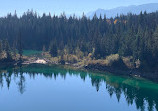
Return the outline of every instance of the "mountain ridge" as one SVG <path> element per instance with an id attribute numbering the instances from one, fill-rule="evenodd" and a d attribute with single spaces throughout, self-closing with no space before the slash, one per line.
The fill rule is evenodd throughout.
<path id="1" fill-rule="evenodd" d="M 139 14 L 142 10 L 143 12 L 146 11 L 148 13 L 154 12 L 158 11 L 158 3 L 150 3 L 148 4 L 137 5 L 123 6 L 114 8 L 106 10 L 104 9 L 98 8 L 97 10 L 93 11 L 90 12 L 86 14 L 87 17 L 92 18 L 93 18 L 93 17 L 96 12 L 97 17 L 99 17 L 101 15 L 103 18 L 105 14 L 107 18 L 116 17 L 118 15 L 122 15 L 120 14 L 127 15 L 129 13 L 135 14 Z"/>

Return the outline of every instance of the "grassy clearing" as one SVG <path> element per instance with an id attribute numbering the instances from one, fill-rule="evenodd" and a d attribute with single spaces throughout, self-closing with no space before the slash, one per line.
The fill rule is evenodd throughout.
<path id="1" fill-rule="evenodd" d="M 24 56 L 34 56 L 39 55 L 43 52 L 42 51 L 32 50 L 24 50 L 23 53 Z"/>

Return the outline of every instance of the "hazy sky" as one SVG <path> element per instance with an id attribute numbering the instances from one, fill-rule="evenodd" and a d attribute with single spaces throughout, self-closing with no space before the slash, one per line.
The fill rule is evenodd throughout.
<path id="1" fill-rule="evenodd" d="M 50 12 L 54 14 L 58 14 L 64 11 L 67 14 L 72 14 L 74 13 L 78 15 L 82 14 L 84 12 L 86 13 L 90 11 L 93 11 L 99 8 L 105 9 L 109 9 L 114 8 L 121 6 L 136 5 L 144 4 L 149 3 L 158 3 L 158 0 L 0 0 L 0 15 L 3 16 L 7 14 L 5 13 L 11 12 L 13 13 L 16 9 L 17 11 L 17 13 L 20 14 L 28 10 L 28 9 L 32 9 L 40 13 L 46 12 L 46 13 Z"/>

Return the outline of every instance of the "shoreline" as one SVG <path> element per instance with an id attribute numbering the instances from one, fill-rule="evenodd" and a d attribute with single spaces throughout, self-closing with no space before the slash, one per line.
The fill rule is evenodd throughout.
<path id="1" fill-rule="evenodd" d="M 88 66 L 84 67 L 77 68 L 72 65 L 65 65 L 55 64 L 58 66 L 64 66 L 62 67 L 71 69 L 75 70 L 78 70 L 87 71 L 99 73 L 111 73 L 118 76 L 126 76 L 133 77 L 142 78 L 158 83 L 158 71 L 157 73 L 147 72 L 142 72 L 138 70 L 133 69 L 132 71 L 131 69 L 125 70 L 119 70 L 112 67 L 110 67 L 102 66 L 105 68 L 102 70 L 100 70 L 96 68 L 88 68 L 86 67 Z"/>
<path id="2" fill-rule="evenodd" d="M 156 74 L 151 72 L 141 72 L 138 70 L 129 70 L 131 69 L 125 70 L 119 70 L 112 67 L 109 67 L 103 66 L 104 68 L 104 70 L 100 70 L 96 68 L 87 68 L 87 66 L 80 67 L 76 67 L 72 64 L 64 64 L 66 65 L 58 64 L 54 64 L 50 63 L 52 64 L 48 63 L 50 64 L 40 64 L 42 65 L 55 66 L 67 69 L 78 70 L 92 72 L 101 73 L 105 74 L 106 73 L 110 73 L 117 76 L 126 76 L 133 77 L 142 78 L 152 81 L 156 83 L 158 83 L 158 71 Z M 34 65 L 39 65 L 39 63 L 35 63 Z"/>
<path id="3" fill-rule="evenodd" d="M 52 66 L 57 66 L 62 68 L 76 70 L 87 71 L 99 73 L 111 73 L 118 76 L 128 76 L 147 79 L 148 80 L 158 83 L 158 72 L 149 72 L 141 71 L 134 69 L 128 69 L 122 70 L 114 67 L 104 66 L 99 64 L 95 64 L 91 65 L 83 66 L 78 67 L 73 64 L 64 64 L 64 65 L 57 63 L 34 63 L 22 64 L 20 65 L 14 62 L 9 62 L 11 63 L 6 63 L 0 64 L 0 69 L 8 68 L 21 67 L 31 65 L 37 65 Z"/>

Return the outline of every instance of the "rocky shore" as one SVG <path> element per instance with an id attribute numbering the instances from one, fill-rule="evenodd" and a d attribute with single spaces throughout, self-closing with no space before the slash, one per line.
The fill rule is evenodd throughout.
<path id="1" fill-rule="evenodd" d="M 34 64 L 39 65 L 39 64 L 46 65 L 55 65 L 62 66 L 68 68 L 79 70 L 97 71 L 100 72 L 108 72 L 112 73 L 116 75 L 122 75 L 136 77 L 140 77 L 145 78 L 151 80 L 155 82 L 158 82 L 158 71 L 152 72 L 147 72 L 142 70 L 136 69 L 129 69 L 124 63 L 119 61 L 120 62 L 116 62 L 112 64 L 114 65 L 108 66 L 100 64 L 95 64 L 81 65 L 77 63 L 73 64 L 68 63 L 62 64 L 58 62 L 54 61 L 51 61 L 47 59 L 43 58 L 42 59 L 40 58 L 29 58 L 31 59 L 24 60 L 21 65 L 22 66 Z M 17 61 L 11 61 L 13 62 L 8 62 L 0 63 L 0 68 L 4 68 L 13 67 L 19 66 L 19 62 Z"/>

